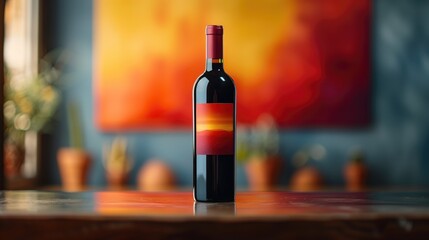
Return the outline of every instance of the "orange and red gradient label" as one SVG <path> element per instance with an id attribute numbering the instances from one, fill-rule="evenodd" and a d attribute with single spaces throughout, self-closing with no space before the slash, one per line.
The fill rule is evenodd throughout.
<path id="1" fill-rule="evenodd" d="M 231 103 L 208 103 L 206 104 L 196 104 L 196 153 L 200 155 L 234 155 L 234 105 Z"/>

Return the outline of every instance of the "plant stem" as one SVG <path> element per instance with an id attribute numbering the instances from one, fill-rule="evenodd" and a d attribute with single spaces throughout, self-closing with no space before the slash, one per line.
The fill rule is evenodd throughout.
<path id="1" fill-rule="evenodd" d="M 69 104 L 68 105 L 68 116 L 69 120 L 68 122 L 70 141 L 71 147 L 82 149 L 83 147 L 82 128 L 79 119 L 79 112 L 76 105 L 77 104 L 71 103 Z"/>

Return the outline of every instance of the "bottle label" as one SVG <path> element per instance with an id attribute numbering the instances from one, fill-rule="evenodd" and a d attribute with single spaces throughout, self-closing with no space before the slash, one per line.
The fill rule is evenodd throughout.
<path id="1" fill-rule="evenodd" d="M 206 103 L 204 104 L 196 104 L 196 153 L 203 155 L 234 155 L 234 107 L 233 103 Z"/>

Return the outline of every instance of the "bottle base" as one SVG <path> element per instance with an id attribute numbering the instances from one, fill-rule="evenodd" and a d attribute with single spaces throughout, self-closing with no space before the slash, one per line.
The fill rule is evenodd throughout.
<path id="1" fill-rule="evenodd" d="M 194 197 L 194 201 L 196 202 L 211 203 L 218 203 L 223 202 L 221 203 L 235 202 L 235 199 L 198 199 Z"/>

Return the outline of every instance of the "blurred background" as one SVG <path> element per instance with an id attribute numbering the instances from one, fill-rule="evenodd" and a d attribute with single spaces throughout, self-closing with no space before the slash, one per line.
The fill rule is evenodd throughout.
<path id="1" fill-rule="evenodd" d="M 177 1 L 131 1 L 125 5 L 119 1 L 53 0 L 7 0 L 6 4 L 4 57 L 6 66 L 4 111 L 5 121 L 5 164 L 8 189 L 63 187 L 70 190 L 85 188 L 135 188 L 146 190 L 190 189 L 192 185 L 191 91 L 193 82 L 205 68 L 204 27 L 208 24 L 221 24 L 225 27 L 224 42 L 225 69 L 235 79 L 238 93 L 237 184 L 239 189 L 266 190 L 276 188 L 290 188 L 296 190 L 335 189 L 359 189 L 385 187 L 423 187 L 429 185 L 429 14 L 429 2 L 416 0 L 310 1 Z"/>

